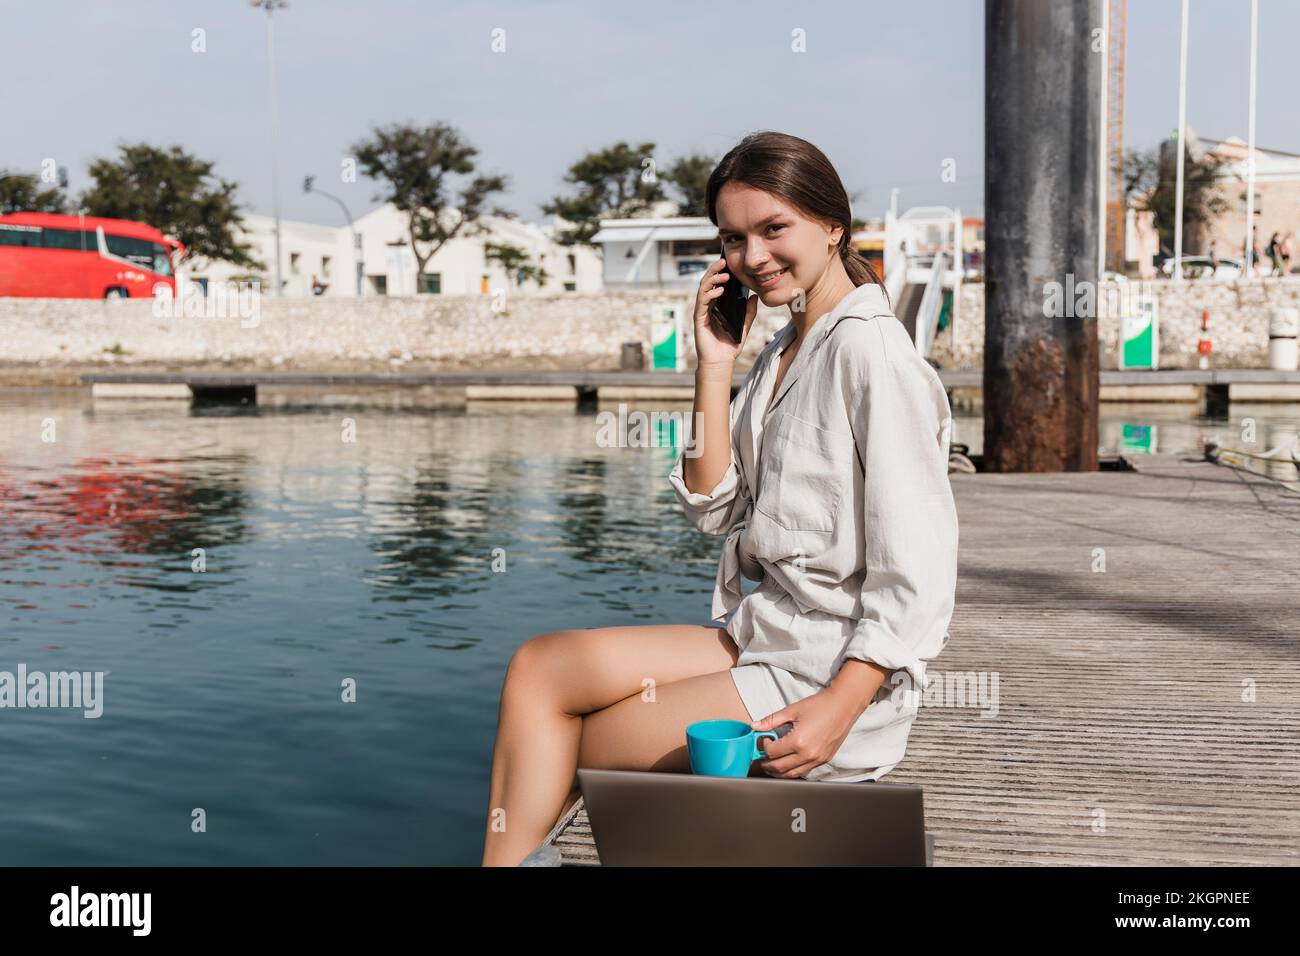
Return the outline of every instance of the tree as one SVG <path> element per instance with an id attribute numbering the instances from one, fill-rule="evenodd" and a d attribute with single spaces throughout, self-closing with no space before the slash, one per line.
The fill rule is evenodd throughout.
<path id="1" fill-rule="evenodd" d="M 177 145 L 164 149 L 143 143 L 119 146 L 119 159 L 96 158 L 89 164 L 89 173 L 96 183 L 82 194 L 81 201 L 88 215 L 139 220 L 179 239 L 186 248 L 186 256 L 226 261 L 250 269 L 264 269 L 264 265 L 252 255 L 252 245 L 237 238 L 243 224 L 236 198 L 237 183 L 217 178 L 213 173 L 214 164 L 188 154 Z"/>
<path id="2" fill-rule="evenodd" d="M 629 218 L 646 213 L 655 202 L 665 198 L 663 190 L 647 161 L 652 159 L 654 143 L 644 143 L 634 149 L 623 141 L 609 148 L 589 154 L 570 167 L 564 181 L 581 187 L 575 197 L 556 197 L 552 202 L 541 207 L 546 214 L 557 215 L 573 226 L 559 230 L 556 241 L 569 246 L 579 243 L 595 246 L 590 240 L 599 229 L 599 220 L 603 218 Z"/>
<path id="3" fill-rule="evenodd" d="M 494 261 L 500 264 L 503 269 L 514 281 L 517 286 L 521 286 L 523 282 L 531 279 L 537 282 L 539 286 L 544 285 L 549 276 L 542 267 L 533 265 L 526 250 L 512 244 L 488 242 L 485 246 L 485 258 L 489 261 Z"/>
<path id="4" fill-rule="evenodd" d="M 1169 257 L 1174 254 L 1177 145 L 1148 151 L 1132 150 L 1126 153 L 1123 170 L 1125 197 L 1135 210 L 1152 214 L 1162 251 Z M 1231 204 L 1222 196 L 1223 168 L 1230 160 L 1226 157 L 1191 148 L 1190 136 L 1184 159 L 1184 246 L 1197 242 L 1213 221 L 1229 209 Z"/>
<path id="5" fill-rule="evenodd" d="M 708 179 L 718 162 L 711 157 L 700 154 L 692 154 L 675 160 L 662 174 L 663 179 L 673 184 L 683 197 L 677 213 L 681 216 L 703 217 L 707 215 L 706 200 L 706 190 Z"/>
<path id="6" fill-rule="evenodd" d="M 424 128 L 405 123 L 372 128 L 372 136 L 351 146 L 359 165 L 369 178 L 386 184 L 374 201 L 391 203 L 407 216 L 409 240 L 417 263 L 417 274 L 423 274 L 427 262 L 449 241 L 459 235 L 468 237 L 490 231 L 480 221 L 489 196 L 506 190 L 508 178 L 498 175 L 475 175 L 453 200 L 447 180 L 448 174 L 473 175 L 477 149 L 467 143 L 454 128 L 441 122 Z M 512 212 L 496 207 L 490 214 L 514 219 Z"/>
<path id="7" fill-rule="evenodd" d="M 19 212 L 68 213 L 68 202 L 64 193 L 58 188 L 43 188 L 37 176 L 0 170 L 0 214 Z"/>

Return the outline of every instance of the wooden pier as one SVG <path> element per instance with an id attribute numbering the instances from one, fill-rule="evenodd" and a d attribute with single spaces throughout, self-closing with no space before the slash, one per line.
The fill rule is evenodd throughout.
<path id="1" fill-rule="evenodd" d="M 997 708 L 922 706 L 903 762 L 881 781 L 923 785 L 927 831 L 935 837 L 934 865 L 1300 865 L 1300 494 L 1260 476 L 1192 458 L 1137 456 L 1137 471 L 1053 474 L 952 474 L 960 516 L 959 588 L 951 639 L 930 673 L 997 672 Z M 600 864 L 581 799 L 547 839 L 561 850 L 565 866 Z M 1278 465 L 1279 477 L 1295 479 L 1295 467 Z"/>

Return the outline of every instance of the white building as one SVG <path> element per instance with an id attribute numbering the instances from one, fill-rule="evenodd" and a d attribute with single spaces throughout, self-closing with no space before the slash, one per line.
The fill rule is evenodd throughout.
<path id="1" fill-rule="evenodd" d="M 648 217 L 600 220 L 600 229 L 591 239 L 603 248 L 603 277 L 605 287 L 611 290 L 650 288 L 687 289 L 698 284 L 709 263 L 722 255 L 717 227 L 706 217 Z"/>
<path id="2" fill-rule="evenodd" d="M 357 296 L 357 260 L 353 232 L 360 243 L 360 260 L 363 270 L 362 295 L 489 294 L 498 289 L 508 289 L 512 294 L 533 292 L 598 291 L 602 288 L 600 253 L 584 246 L 565 247 L 554 240 L 557 224 L 542 225 L 487 215 L 480 222 L 489 232 L 473 236 L 460 235 L 444 244 L 417 275 L 416 258 L 411 249 L 407 216 L 388 203 L 357 219 L 352 230 L 281 219 L 281 264 L 282 296 L 310 297 L 315 287 L 325 296 Z M 254 255 L 268 266 L 260 275 L 224 262 L 193 259 L 179 270 L 187 280 L 201 283 L 259 278 L 267 295 L 274 281 L 275 236 L 272 217 L 245 214 L 242 241 L 252 243 Z M 501 264 L 486 257 L 488 243 L 520 247 L 528 257 L 528 264 L 546 272 L 543 284 L 531 279 L 520 283 L 518 275 L 507 276 Z"/>

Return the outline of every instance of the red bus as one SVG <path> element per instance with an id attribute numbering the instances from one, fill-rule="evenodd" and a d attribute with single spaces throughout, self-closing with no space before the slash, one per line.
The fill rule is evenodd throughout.
<path id="1" fill-rule="evenodd" d="M 184 253 L 184 247 L 147 224 L 126 220 L 58 214 L 22 212 L 0 216 L 0 297 L 84 298 L 153 297 L 155 284 L 165 284 L 175 294 L 174 268 Z"/>

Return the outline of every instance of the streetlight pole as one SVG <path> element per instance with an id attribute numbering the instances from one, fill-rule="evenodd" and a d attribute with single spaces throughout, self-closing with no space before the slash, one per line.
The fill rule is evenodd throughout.
<path id="1" fill-rule="evenodd" d="M 330 199 L 339 205 L 345 216 L 353 237 L 356 290 L 357 297 L 363 297 L 363 281 L 364 269 L 362 255 L 362 245 L 361 238 L 356 231 L 350 212 L 342 200 L 331 194 L 314 187 L 314 176 L 309 175 L 304 178 L 303 187 L 304 193 L 315 193 Z"/>
<path id="2" fill-rule="evenodd" d="M 1100 225 L 1098 232 L 1098 264 L 1097 275 L 1099 284 L 1104 283 L 1106 272 L 1107 202 L 1109 193 L 1110 172 L 1107 161 L 1108 108 L 1110 27 L 1109 18 L 1110 0 L 1101 0 L 1101 71 L 1102 79 L 1099 109 L 1098 136 L 1098 213 Z"/>
<path id="3" fill-rule="evenodd" d="M 1182 278 L 1181 261 L 1183 251 L 1182 246 L 1184 190 L 1184 175 L 1186 144 L 1185 140 L 1186 124 L 1186 82 L 1188 35 L 1188 0 L 1182 0 L 1180 53 L 1178 134 L 1176 168 L 1176 188 L 1174 222 L 1175 235 L 1174 240 L 1174 266 L 1171 278 L 1177 280 Z"/>
<path id="4" fill-rule="evenodd" d="M 281 232 L 278 191 L 277 143 L 278 135 L 278 110 L 274 64 L 273 29 L 273 13 L 275 9 L 288 7 L 288 0 L 248 0 L 253 8 L 265 8 L 267 15 L 267 40 L 271 119 L 272 204 L 273 203 L 275 251 L 275 282 L 274 297 L 280 297 L 282 293 Z"/>
<path id="5" fill-rule="evenodd" d="M 1245 229 L 1244 267 L 1241 274 L 1247 277 L 1253 277 L 1255 273 L 1253 232 L 1254 228 L 1255 156 L 1256 100 L 1258 17 L 1258 0 L 1251 0 L 1250 50 L 1249 65 L 1248 141 L 1247 160 L 1247 195 Z"/>

